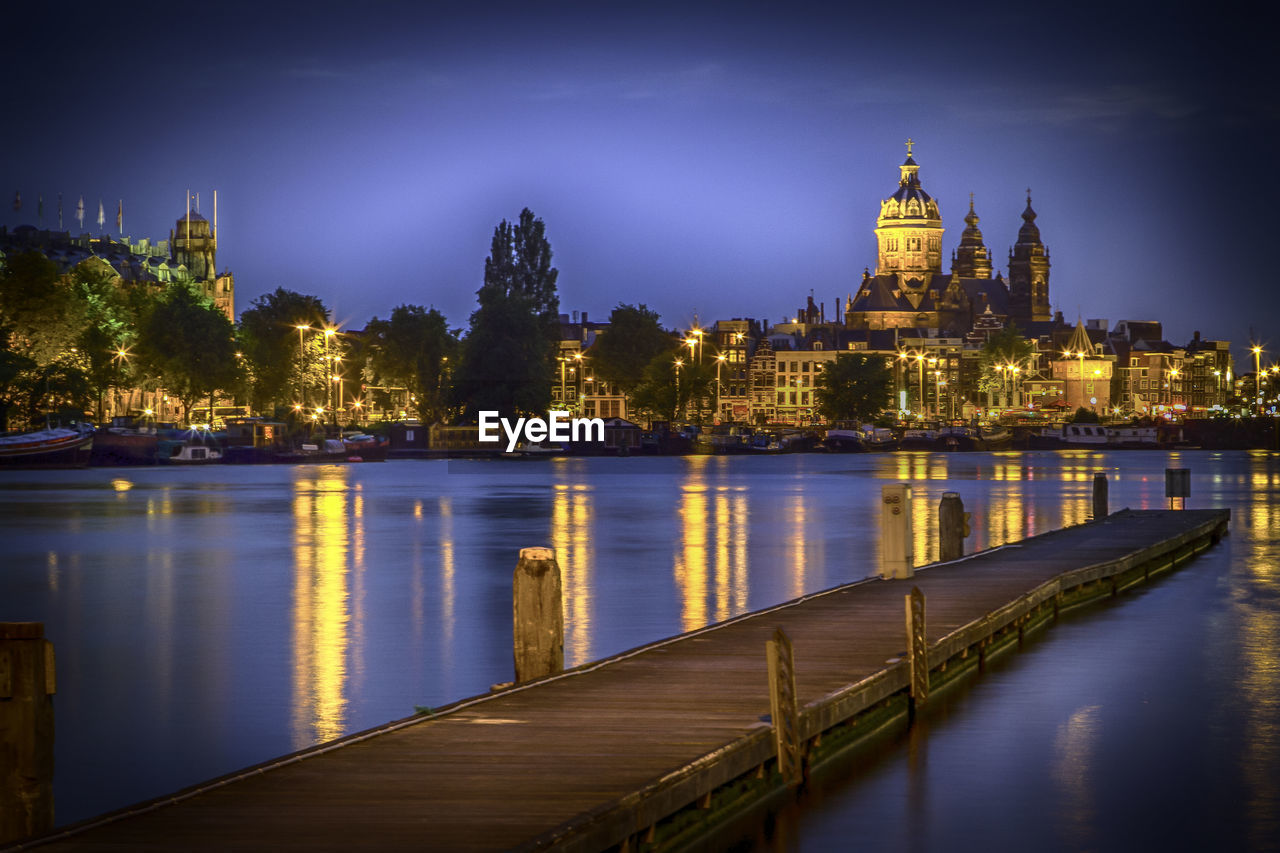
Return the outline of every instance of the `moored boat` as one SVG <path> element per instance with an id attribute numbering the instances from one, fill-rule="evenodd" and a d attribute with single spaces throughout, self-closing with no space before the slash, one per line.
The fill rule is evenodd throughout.
<path id="1" fill-rule="evenodd" d="M 899 449 L 911 451 L 918 450 L 926 450 L 931 451 L 937 449 L 939 435 L 937 430 L 929 428 L 910 428 L 905 430 L 899 442 Z"/>
<path id="2" fill-rule="evenodd" d="M 836 428 L 827 430 L 821 445 L 829 452 L 845 453 L 860 452 L 865 452 L 867 449 L 863 434 L 860 430 L 843 428 Z"/>
<path id="3" fill-rule="evenodd" d="M 51 428 L 37 431 L 0 436 L 0 467 L 17 468 L 64 468 L 87 467 L 90 458 L 94 436 L 91 431 L 63 428 Z"/>

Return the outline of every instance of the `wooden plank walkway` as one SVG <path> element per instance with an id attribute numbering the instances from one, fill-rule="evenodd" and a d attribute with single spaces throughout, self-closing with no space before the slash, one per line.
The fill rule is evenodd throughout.
<path id="1" fill-rule="evenodd" d="M 903 594 L 918 585 L 926 598 L 930 666 L 937 672 L 1033 619 L 1086 594 L 1105 594 L 1210 545 L 1227 531 L 1227 510 L 1125 511 L 1097 522 L 1057 531 L 923 571 L 910 580 L 872 580 L 836 588 L 524 686 L 458 702 L 429 718 L 412 718 L 328 744 L 178 794 L 69 827 L 28 843 L 43 850 L 414 849 L 600 849 L 637 843 L 652 825 L 736 778 L 764 772 L 774 753 L 764 643 L 781 627 L 794 643 L 802 733 L 809 739 L 907 688 Z"/>

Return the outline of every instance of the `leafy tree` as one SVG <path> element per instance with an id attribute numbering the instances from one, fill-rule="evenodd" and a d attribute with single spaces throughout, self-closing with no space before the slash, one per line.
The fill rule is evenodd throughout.
<path id="1" fill-rule="evenodd" d="M 1095 424 L 1100 422 L 1098 414 L 1094 411 L 1084 407 L 1079 407 L 1072 417 L 1070 422 L 1077 423 L 1082 423 Z"/>
<path id="2" fill-rule="evenodd" d="M 76 346 L 78 337 L 86 321 L 84 304 L 67 278 L 60 276 L 56 265 L 40 253 L 28 252 L 9 258 L 0 272 L 0 323 L 9 330 L 9 349 L 15 354 L 32 360 L 40 367 L 62 360 Z"/>
<path id="3" fill-rule="evenodd" d="M 980 351 L 979 362 L 980 373 L 978 385 L 979 390 L 990 393 L 1004 390 L 1010 380 L 1006 371 L 1009 367 L 1017 367 L 1024 371 L 1032 364 L 1036 351 L 1034 344 L 1023 336 L 1015 324 L 1010 324 L 989 338 L 983 345 Z"/>
<path id="4" fill-rule="evenodd" d="M 384 321 L 374 317 L 366 327 L 369 349 L 369 365 L 376 376 L 407 387 L 416 401 L 415 408 L 419 418 L 424 424 L 444 421 L 448 400 L 449 358 L 456 358 L 458 342 L 456 332 L 449 330 L 446 318 L 434 308 L 428 309 L 413 305 L 401 305 L 393 310 L 389 319 Z"/>
<path id="5" fill-rule="evenodd" d="M 146 285 L 126 285 L 113 270 L 103 262 L 91 260 L 77 265 L 69 275 L 71 287 L 83 304 L 85 322 L 77 342 L 86 364 L 86 381 L 96 401 L 98 420 L 104 417 L 105 396 L 111 389 L 131 386 L 136 378 L 130 354 L 139 318 L 145 315 L 160 297 L 160 290 Z"/>
<path id="6" fill-rule="evenodd" d="M 894 376 L 881 358 L 859 353 L 843 353 L 824 365 L 819 375 L 815 392 L 819 413 L 828 421 L 845 420 L 872 421 L 891 403 Z"/>
<path id="7" fill-rule="evenodd" d="M 677 421 L 693 407 L 693 415 L 700 420 L 701 411 L 714 386 L 714 371 L 710 366 L 682 357 L 679 347 L 671 347 L 666 351 L 654 356 L 645 367 L 642 380 L 632 395 L 632 402 L 635 407 L 655 418 Z"/>
<path id="8" fill-rule="evenodd" d="M 611 311 L 608 329 L 597 337 L 589 352 L 595 375 L 630 396 L 644 379 L 644 370 L 658 355 L 669 351 L 673 343 L 673 337 L 661 328 L 658 313 L 647 308 L 644 304 L 630 305 L 621 303 Z"/>
<path id="9" fill-rule="evenodd" d="M 559 336 L 558 321 L 557 270 L 551 266 L 552 253 L 542 221 L 525 208 L 514 226 L 504 220 L 496 227 L 485 266 L 485 281 L 477 293 L 479 306 L 470 319 L 470 330 L 462 346 L 456 393 L 468 419 L 475 418 L 480 410 L 495 410 L 506 414 L 544 412 L 550 401 Z"/>
<path id="10" fill-rule="evenodd" d="M 263 410 L 304 401 L 312 403 L 325 398 L 322 389 L 328 386 L 323 362 L 324 336 L 297 330 L 299 325 L 317 329 L 327 328 L 329 312 L 318 297 L 301 294 L 278 287 L 274 292 L 258 297 L 241 315 L 237 340 L 249 374 L 250 400 L 254 409 Z"/>
<path id="11" fill-rule="evenodd" d="M 199 399 L 235 385 L 239 374 L 234 326 L 222 311 L 184 285 L 175 285 L 169 289 L 164 298 L 143 318 L 138 331 L 137 352 L 142 363 L 182 405 L 185 417 L 189 419 L 191 407 Z"/>

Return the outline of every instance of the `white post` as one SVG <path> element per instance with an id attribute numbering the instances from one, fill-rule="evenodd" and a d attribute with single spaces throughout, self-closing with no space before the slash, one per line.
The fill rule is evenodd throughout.
<path id="1" fill-rule="evenodd" d="M 907 484 L 887 484 L 882 486 L 881 525 L 881 549 L 882 557 L 881 576 L 887 578 L 911 578 L 914 574 L 914 563 L 911 512 L 911 486 Z"/>

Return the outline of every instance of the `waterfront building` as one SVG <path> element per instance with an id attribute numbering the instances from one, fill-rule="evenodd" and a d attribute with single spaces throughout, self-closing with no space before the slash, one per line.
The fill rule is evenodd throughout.
<path id="1" fill-rule="evenodd" d="M 1050 361 L 1052 378 L 1063 380 L 1065 404 L 1072 410 L 1083 408 L 1102 413 L 1109 412 L 1111 404 L 1111 382 L 1115 358 L 1102 352 L 1101 347 L 1092 341 L 1083 321 L 1079 321 L 1065 345 Z"/>

